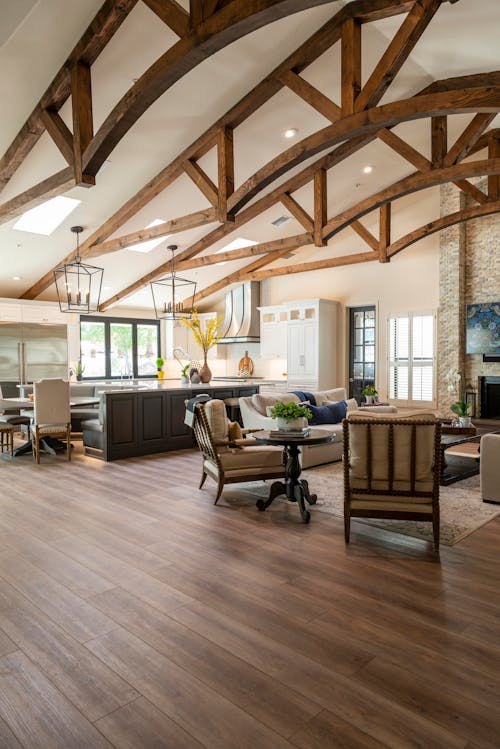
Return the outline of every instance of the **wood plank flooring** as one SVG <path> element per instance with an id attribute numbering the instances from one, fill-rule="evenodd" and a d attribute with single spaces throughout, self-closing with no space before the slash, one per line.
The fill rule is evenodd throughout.
<path id="1" fill-rule="evenodd" d="M 350 547 L 344 546 L 342 521 L 313 508 L 311 523 L 303 526 L 296 507 L 281 501 L 262 514 L 255 509 L 254 496 L 228 485 L 218 506 L 213 506 L 214 486 L 208 479 L 203 491 L 198 490 L 200 456 L 187 451 L 105 464 L 85 456 L 75 441 L 73 460 L 44 456 L 38 468 L 29 457 L 0 457 L 0 749 L 329 749 L 496 749 L 500 748 L 500 517 L 452 548 L 443 548 L 438 560 L 426 543 L 353 522 Z"/>

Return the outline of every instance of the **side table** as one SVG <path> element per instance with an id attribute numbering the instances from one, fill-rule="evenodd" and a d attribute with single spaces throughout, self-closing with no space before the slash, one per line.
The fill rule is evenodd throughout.
<path id="1" fill-rule="evenodd" d="M 297 502 L 302 520 L 307 524 L 310 519 L 310 512 L 306 509 L 305 502 L 311 505 L 316 503 L 318 497 L 314 494 L 310 494 L 308 483 L 305 479 L 300 479 L 301 469 L 299 458 L 299 446 L 307 445 L 325 444 L 334 441 L 335 435 L 320 429 L 312 429 L 307 437 L 297 437 L 287 436 L 285 432 L 279 435 L 272 434 L 268 431 L 260 431 L 253 434 L 254 439 L 262 444 L 284 446 L 286 455 L 286 469 L 285 481 L 276 481 L 271 486 L 268 500 L 259 499 L 255 506 L 261 511 L 265 511 L 278 496 L 285 495 L 289 501 Z"/>

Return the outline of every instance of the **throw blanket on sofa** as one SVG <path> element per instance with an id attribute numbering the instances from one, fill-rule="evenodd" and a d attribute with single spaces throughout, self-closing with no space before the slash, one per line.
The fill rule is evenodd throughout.
<path id="1" fill-rule="evenodd" d="M 313 393 L 305 391 L 300 391 L 290 391 L 294 394 L 299 398 L 301 402 L 308 401 L 312 406 L 317 406 L 316 398 Z"/>

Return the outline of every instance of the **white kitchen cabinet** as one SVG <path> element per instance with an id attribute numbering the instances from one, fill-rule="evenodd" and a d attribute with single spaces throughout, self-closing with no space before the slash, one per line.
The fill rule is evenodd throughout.
<path id="1" fill-rule="evenodd" d="M 283 306 L 269 306 L 259 308 L 260 314 L 260 352 L 262 357 L 267 358 L 278 358 L 287 359 L 287 309 Z"/>
<path id="2" fill-rule="evenodd" d="M 337 301 L 315 299 L 287 303 L 287 375 L 289 388 L 320 390 L 337 387 L 337 364 L 336 357 L 337 335 Z"/>

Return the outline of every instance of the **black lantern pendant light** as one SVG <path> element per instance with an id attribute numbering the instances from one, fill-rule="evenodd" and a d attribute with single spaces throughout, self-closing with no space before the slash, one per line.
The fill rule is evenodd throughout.
<path id="1" fill-rule="evenodd" d="M 84 264 L 81 260 L 79 250 L 79 235 L 84 229 L 80 226 L 72 226 L 71 231 L 77 235 L 77 245 L 75 257 L 73 261 L 57 267 L 53 272 L 61 312 L 75 312 L 81 314 L 89 314 L 98 311 L 99 305 L 103 274 L 103 269 L 92 265 Z"/>
<path id="2" fill-rule="evenodd" d="M 171 273 L 161 279 L 154 281 L 150 284 L 153 297 L 156 319 L 174 320 L 183 318 L 188 319 L 192 316 L 193 306 L 196 287 L 196 282 L 185 279 L 176 275 L 174 263 L 174 253 L 177 248 L 177 245 L 170 245 L 166 248 L 171 251 L 172 255 L 171 262 Z"/>

